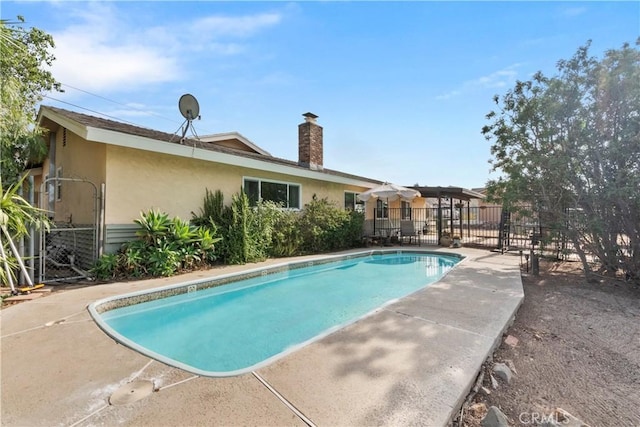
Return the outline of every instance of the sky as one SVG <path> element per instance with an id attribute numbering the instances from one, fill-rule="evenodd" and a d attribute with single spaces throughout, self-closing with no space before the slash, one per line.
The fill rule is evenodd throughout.
<path id="1" fill-rule="evenodd" d="M 619 48 L 626 42 L 633 44 L 640 35 L 640 2 L 556 2 L 482 1 L 466 2 L 262 1 L 258 2 L 84 1 L 1 1 L 0 17 L 14 20 L 18 14 L 26 19 L 25 27 L 36 27 L 52 35 L 55 41 L 53 75 L 63 85 L 64 93 L 49 93 L 41 103 L 93 115 L 98 115 L 170 133 L 180 132 L 184 120 L 177 107 L 181 95 L 191 93 L 199 102 L 201 119 L 192 123 L 197 135 L 236 131 L 274 156 L 295 161 L 298 155 L 298 127 L 307 111 L 316 114 L 324 133 L 324 167 L 370 178 L 406 185 L 481 187 L 496 173 L 490 173 L 490 144 L 481 133 L 486 114 L 497 108 L 492 97 L 505 94 L 519 80 L 529 80 L 538 70 L 549 76 L 556 74 L 557 60 L 570 58 L 579 47 L 591 40 L 590 54 L 600 58 L 606 50 Z"/>

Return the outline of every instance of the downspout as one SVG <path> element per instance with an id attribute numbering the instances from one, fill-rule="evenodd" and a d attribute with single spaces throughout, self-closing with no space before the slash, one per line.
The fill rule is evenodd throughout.
<path id="1" fill-rule="evenodd" d="M 98 252 L 97 254 L 98 258 L 102 256 L 104 252 L 104 243 L 106 230 L 105 229 L 105 204 L 106 187 L 105 183 L 102 183 L 100 189 L 100 204 L 99 213 L 98 234 Z"/>
<path id="2" fill-rule="evenodd" d="M 56 177 L 56 133 L 52 132 L 49 135 L 49 171 L 48 176 L 49 178 L 46 183 L 48 192 L 48 199 L 47 210 L 52 213 L 55 212 L 55 188 L 56 182 L 54 178 Z"/>
<path id="3" fill-rule="evenodd" d="M 21 259 L 25 259 L 25 240 L 24 236 L 20 236 L 18 243 L 17 256 Z M 18 285 L 24 284 L 27 279 L 28 272 L 26 270 L 20 269 L 20 273 L 18 277 Z M 18 190 L 18 195 L 23 198 L 23 193 L 24 185 L 20 185 L 22 186 Z"/>
<path id="4" fill-rule="evenodd" d="M 28 258 L 28 268 L 30 277 L 32 282 L 35 283 L 35 249 L 36 229 L 32 224 L 29 231 Z M 35 198 L 34 177 L 30 175 L 28 178 L 29 187 L 28 196 L 28 202 L 31 206 L 35 206 Z"/>

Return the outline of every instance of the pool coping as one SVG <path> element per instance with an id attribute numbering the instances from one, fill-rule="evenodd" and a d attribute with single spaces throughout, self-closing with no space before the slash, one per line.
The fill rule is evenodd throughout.
<path id="1" fill-rule="evenodd" d="M 425 294 L 403 301 L 404 306 L 395 307 L 357 322 L 259 370 L 258 374 L 280 395 L 316 424 L 365 425 L 418 425 L 446 425 L 457 414 L 482 365 L 502 339 L 502 334 L 512 321 L 523 297 L 518 256 L 470 248 L 450 249 L 427 247 L 428 252 L 464 255 L 465 259 L 436 284 L 425 289 Z M 59 292 L 0 311 L 2 358 L 2 426 L 43 425 L 87 426 L 92 425 L 306 425 L 304 421 L 251 374 L 228 378 L 208 378 L 192 375 L 157 362 L 113 341 L 92 321 L 87 309 L 88 304 L 100 299 L 141 289 L 149 289 L 200 278 L 253 269 L 256 265 L 226 267 L 174 277 L 99 285 Z M 416 334 L 416 344 L 424 346 L 439 364 L 420 366 L 409 374 L 363 376 L 367 367 L 357 361 L 347 364 L 349 354 L 327 353 L 341 339 L 348 339 L 350 351 L 367 351 L 371 342 L 380 342 L 375 330 L 380 321 L 391 317 L 416 324 L 427 318 L 420 328 L 446 330 L 440 343 Z M 133 404 L 111 407 L 107 400 L 114 389 L 135 379 L 154 381 L 156 393 Z M 401 405 L 387 405 L 385 400 L 374 401 L 370 395 L 380 390 L 386 390 L 410 383 Z M 381 342 L 388 353 L 379 355 L 375 363 L 387 363 L 390 356 L 402 354 L 402 348 Z M 449 346 L 448 333 L 460 337 L 457 344 L 467 349 L 465 361 L 456 359 L 457 349 Z M 429 306 L 434 296 L 459 300 L 453 305 Z M 449 317 L 457 312 L 467 315 L 468 326 L 452 324 Z M 364 389 L 349 387 L 354 378 L 367 379 Z M 480 293 L 491 297 L 483 307 L 474 296 Z M 288 260 L 268 260 L 257 268 L 284 263 Z M 412 317 L 402 314 L 415 307 L 423 311 Z M 456 369 L 456 382 L 451 384 L 450 366 Z M 296 261 L 314 260 L 314 255 L 290 259 Z M 474 340 L 483 344 L 470 347 Z M 369 334 L 363 342 L 363 331 Z"/>
<path id="2" fill-rule="evenodd" d="M 466 258 L 460 254 L 400 248 L 393 249 L 378 249 L 319 257 L 312 260 L 296 261 L 251 269 L 241 272 L 225 274 L 211 278 L 192 280 L 180 283 L 104 298 L 89 304 L 88 311 L 95 322 L 106 334 L 121 344 L 144 355 L 166 364 L 197 375 L 214 378 L 232 377 L 249 373 L 260 369 L 299 350 L 304 347 L 363 319 L 373 315 L 403 298 L 406 298 L 441 280 L 462 261 Z M 392 254 L 413 254 L 441 256 L 458 259 L 451 270 L 447 270 L 436 280 L 404 296 L 392 299 L 360 316 L 329 328 L 302 342 L 289 346 L 280 352 L 248 367 L 227 371 L 207 371 L 171 358 L 140 345 L 115 330 L 107 324 L 102 315 L 109 311 L 138 304 L 223 286 L 245 280 L 298 270 L 304 268 L 367 257 Z"/>

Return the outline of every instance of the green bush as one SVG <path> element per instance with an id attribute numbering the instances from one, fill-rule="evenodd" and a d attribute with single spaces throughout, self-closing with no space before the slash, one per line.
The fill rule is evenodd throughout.
<path id="1" fill-rule="evenodd" d="M 124 245 L 119 255 L 118 260 L 119 267 L 123 275 L 136 278 L 144 276 L 148 274 L 146 267 L 146 257 L 148 257 L 148 250 L 149 246 L 142 240 L 135 240 Z"/>
<path id="2" fill-rule="evenodd" d="M 357 216 L 353 216 L 349 213 L 331 203 L 325 198 L 319 199 L 314 195 L 312 201 L 306 205 L 299 220 L 299 228 L 303 239 L 302 249 L 304 253 L 318 253 L 348 248 L 353 247 L 353 244 L 356 239 L 354 236 Z M 362 224 L 360 221 L 360 228 L 356 231 L 361 236 Z"/>
<path id="3" fill-rule="evenodd" d="M 97 279 L 102 280 L 109 280 L 115 278 L 117 274 L 118 270 L 118 254 L 105 254 L 99 258 L 95 265 L 91 271 Z"/>
<path id="4" fill-rule="evenodd" d="M 169 276 L 179 271 L 187 271 L 201 267 L 216 260 L 215 245 L 221 238 L 214 237 L 217 231 L 214 223 L 197 227 L 177 217 L 169 218 L 167 214 L 156 210 L 150 210 L 133 221 L 140 226 L 140 230 L 136 232 L 138 239 L 125 243 L 118 254 L 103 255 L 97 262 L 92 271 L 98 279 L 106 280 L 122 277 Z"/>
<path id="5" fill-rule="evenodd" d="M 93 270 L 97 278 L 105 280 L 121 277 L 169 276 L 181 271 L 187 271 L 220 261 L 227 264 L 241 264 L 261 261 L 270 256 L 281 257 L 341 250 L 361 245 L 362 228 L 364 217 L 362 213 L 348 212 L 324 199 L 319 199 L 315 196 L 301 211 L 288 210 L 273 202 L 260 202 L 254 207 L 250 207 L 248 197 L 242 190 L 233 195 L 230 206 L 224 206 L 224 199 L 221 191 L 211 192 L 207 188 L 200 214 L 193 213 L 191 222 L 173 218 L 160 211 L 150 210 L 134 221 L 141 229 L 136 233 L 139 239 L 126 243 L 118 254 L 105 255 L 99 259 Z"/>
<path id="6" fill-rule="evenodd" d="M 275 257 L 288 257 L 298 255 L 302 253 L 303 238 L 300 228 L 300 212 L 278 209 L 273 212 L 273 229 L 271 235 L 271 242 L 269 250 L 269 255 Z"/>

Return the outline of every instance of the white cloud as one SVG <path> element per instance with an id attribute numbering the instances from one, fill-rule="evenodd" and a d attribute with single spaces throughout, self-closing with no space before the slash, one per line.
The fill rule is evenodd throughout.
<path id="1" fill-rule="evenodd" d="M 478 89 L 493 89 L 505 87 L 514 83 L 518 74 L 516 69 L 522 65 L 517 63 L 481 77 L 462 83 L 459 88 L 455 89 L 443 94 L 436 96 L 436 100 L 447 100 Z"/>
<path id="2" fill-rule="evenodd" d="M 187 79 L 189 74 L 187 70 L 189 61 L 198 61 L 204 55 L 228 56 L 241 54 L 246 51 L 246 41 L 238 42 L 238 38 L 244 39 L 281 22 L 281 15 L 274 13 L 265 13 L 233 17 L 211 15 L 194 21 L 161 23 L 152 27 L 147 27 L 124 16 L 116 3 L 97 3 L 89 2 L 78 6 L 68 3 L 64 9 L 72 25 L 52 34 L 56 43 L 53 73 L 57 80 L 90 91 L 120 91 Z"/>
<path id="3" fill-rule="evenodd" d="M 569 8 L 565 8 L 562 12 L 562 15 L 568 17 L 572 17 L 581 15 L 587 12 L 587 8 L 585 7 L 567 7 Z"/>
<path id="4" fill-rule="evenodd" d="M 282 19 L 281 15 L 274 13 L 264 13 L 262 14 L 236 17 L 224 16 L 210 16 L 199 19 L 194 22 L 191 27 L 194 34 L 211 37 L 222 36 L 248 37 L 265 28 L 271 27 L 278 24 Z"/>

